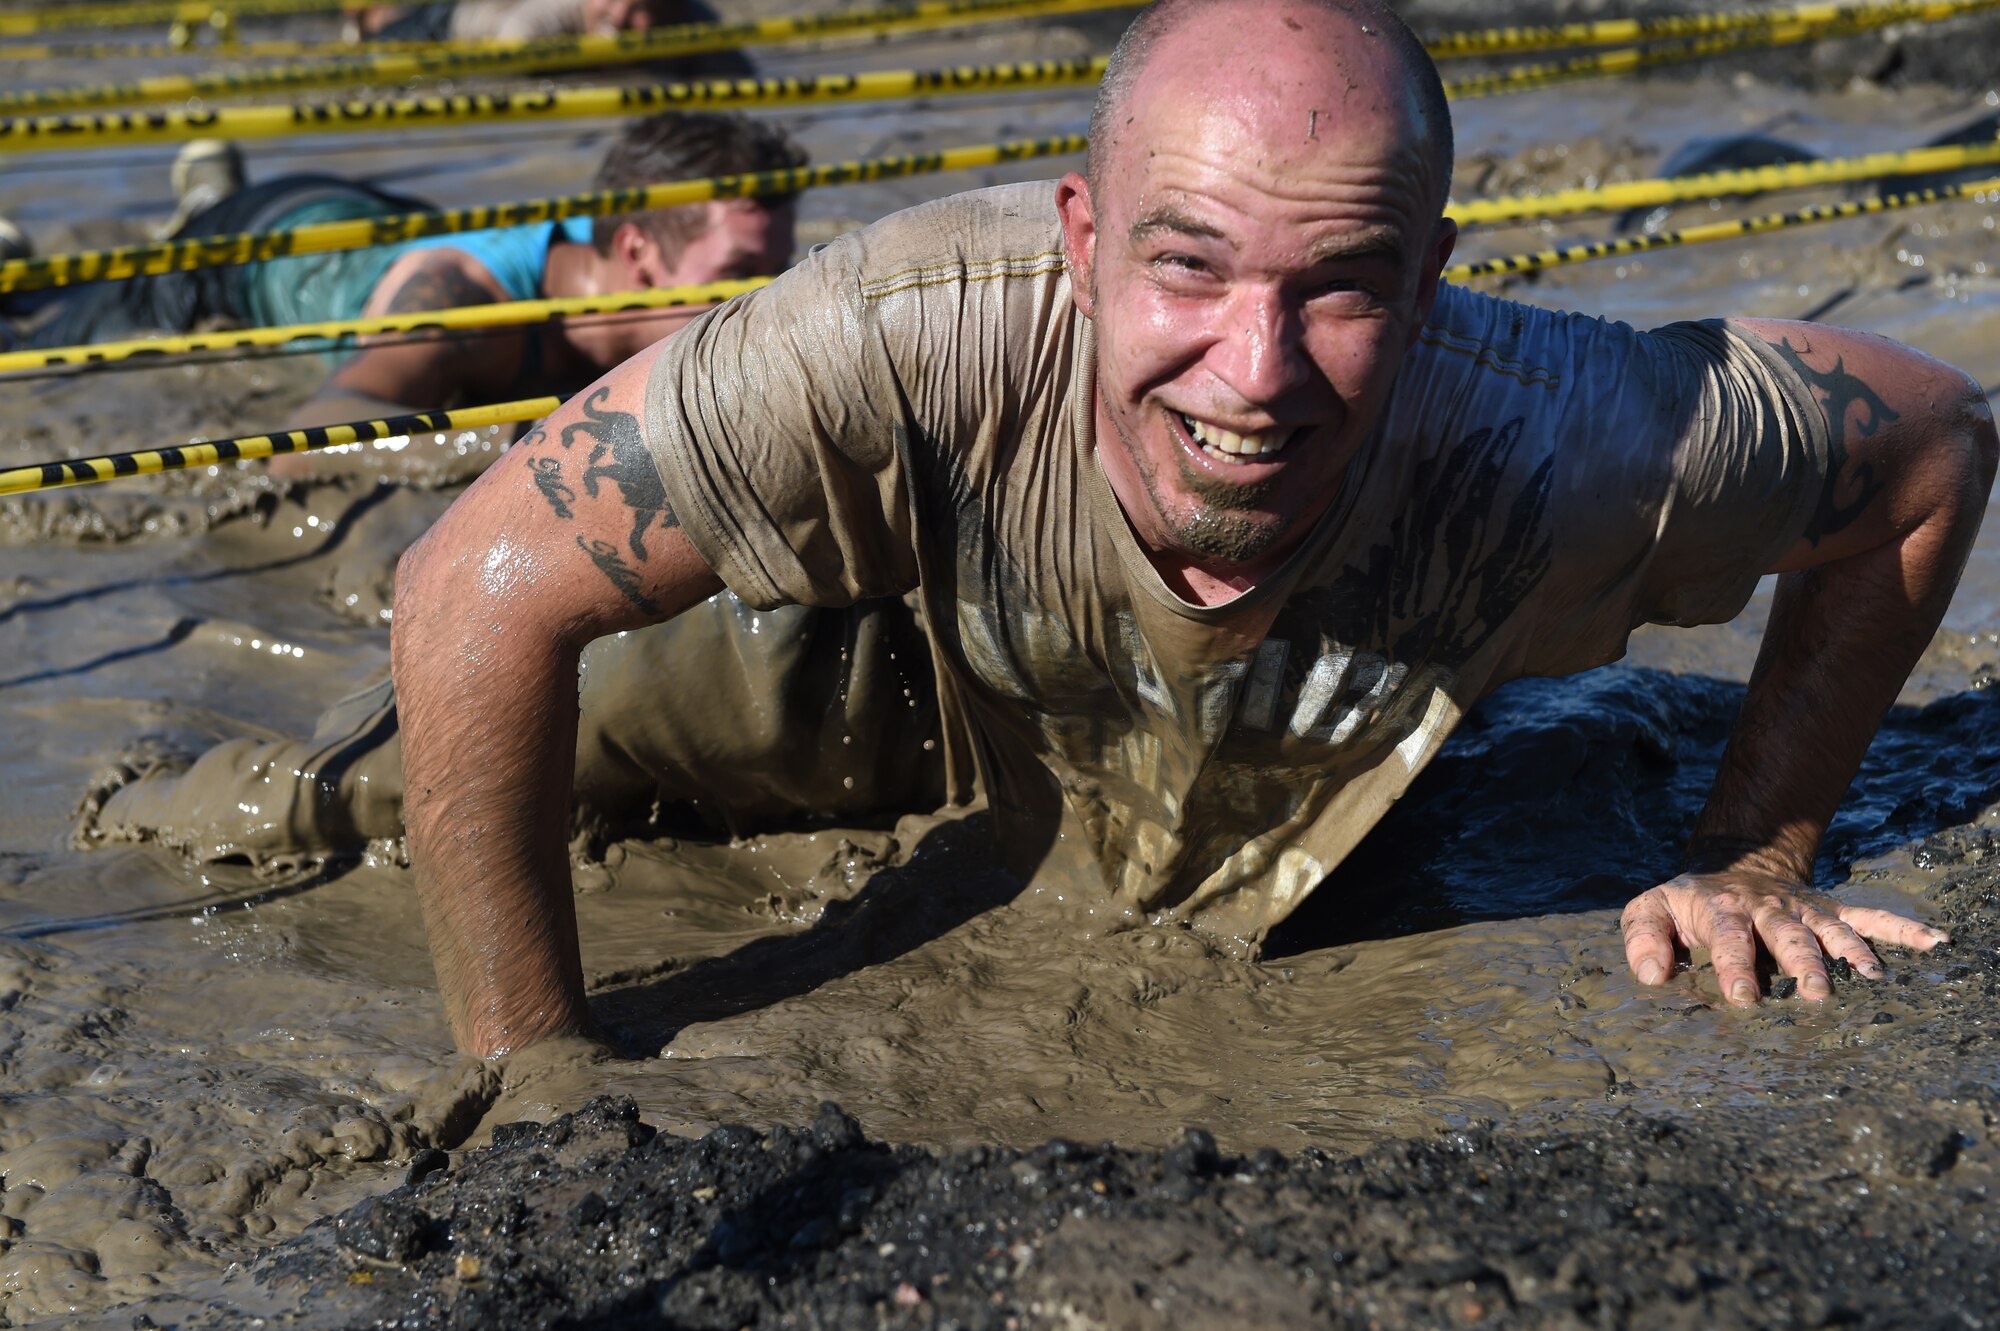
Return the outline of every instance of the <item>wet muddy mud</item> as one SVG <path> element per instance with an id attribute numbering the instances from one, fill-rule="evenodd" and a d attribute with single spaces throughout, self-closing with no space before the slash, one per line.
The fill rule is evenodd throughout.
<path id="1" fill-rule="evenodd" d="M 726 1124 L 694 1139 L 655 1131 L 629 1098 L 604 1097 L 549 1122 L 504 1124 L 483 1150 L 415 1157 L 406 1180 L 156 1312 L 183 1325 L 385 1326 L 1214 1327 L 1297 1325 L 1479 1327 L 1980 1326 L 1999 1308 L 1991 1199 L 2000 1178 L 1992 1012 L 2000 994 L 2000 839 L 1991 828 L 1957 828 L 1920 840 L 1911 861 L 1932 882 L 1921 903 L 1956 939 L 1933 957 L 1896 959 L 1879 985 L 1837 973 L 1834 998 L 1810 1017 L 1780 1001 L 1743 1015 L 1722 1013 L 1695 983 L 1657 1006 L 1691 1033 L 1716 1018 L 1736 1028 L 1709 1052 L 1785 1041 L 1804 1024 L 1821 1058 L 1794 1083 L 1665 1110 L 1631 1082 L 1610 1081 L 1600 1099 L 1503 1121 L 1489 1116 L 1356 1152 L 1230 1148 L 1198 1125 L 1152 1152 L 1058 1136 L 1029 1149 L 979 1145 L 937 1152 L 876 1142 L 833 1103 L 791 1124 Z"/>
<path id="2" fill-rule="evenodd" d="M 1837 977 L 1832 1001 L 1725 1009 L 1703 963 L 1649 992 L 1624 973 L 1615 908 L 1671 870 L 1742 695 L 1764 602 L 1727 627 L 1636 633 L 1627 663 L 1585 677 L 1513 684 L 1472 716 L 1405 802 L 1253 960 L 1179 928 L 1098 929 L 1060 889 L 1000 873 L 977 814 L 718 842 L 657 836 L 594 847 L 577 895 L 592 1002 L 623 1056 L 552 1047 L 494 1066 L 459 1061 L 444 1027 L 407 871 L 392 843 L 335 860 L 193 863 L 160 843 L 71 845 L 75 808 L 113 772 L 184 761 L 218 743 L 305 735 L 319 711 L 385 669 L 394 561 L 502 439 L 423 437 L 320 482 L 275 481 L 246 466 L 0 502 L 0 1325 L 1040 1326 L 1975 1326 L 2000 1321 L 1991 1268 L 2000 874 L 2000 529 L 1989 525 L 1940 633 L 1889 719 L 1826 842 L 1819 879 L 1844 899 L 1916 911 L 1957 936 L 1933 956 L 1890 955 L 1886 982 Z M 1931 143 L 1994 114 L 1991 18 L 1459 104 L 1459 197 L 1649 176 L 1692 142 L 1758 135 L 1824 156 Z M 1507 280 L 1509 296 L 1646 323 L 1727 312 L 1824 319 L 1896 335 L 2000 385 L 2000 286 L 1993 203 L 1970 202 Z M 271 429 L 325 373 L 311 356 L 0 383 L 0 458 L 12 464 Z M 581 188 L 607 138 L 603 125 L 248 144 L 252 179 L 306 162 L 469 204 Z M 48 250 L 134 237 L 171 211 L 170 148 L 10 158 L 0 169 L 0 208 Z M 785 112 L 818 161 L 1082 129 L 1089 99 L 1070 94 Z M 777 72 L 940 65 L 1104 50 L 1118 23 L 1109 16 L 763 57 Z M 819 241 L 919 198 L 1068 168 L 1063 161 L 814 192 L 802 202 L 802 241 Z M 1477 258 L 1614 233 L 1613 217 L 1472 231 L 1459 252 Z M 1437 28 L 1497 22 L 1491 6 L 1435 2 L 1411 10 Z M 1656 220 L 1666 227 L 1735 214 L 1738 201 L 1695 202 Z M 1754 201 L 1743 213 L 1844 195 L 1833 190 Z M 51 63 L 48 82 L 111 75 Z"/>

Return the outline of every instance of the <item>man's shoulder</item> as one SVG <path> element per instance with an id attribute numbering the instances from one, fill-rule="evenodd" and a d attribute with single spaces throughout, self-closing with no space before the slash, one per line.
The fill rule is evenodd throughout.
<path id="1" fill-rule="evenodd" d="M 904 209 L 832 243 L 842 260 L 851 267 L 864 300 L 874 302 L 909 293 L 943 290 L 958 291 L 1010 278 L 1049 278 L 1063 273 L 1063 255 L 1052 182 L 1040 181 L 965 192 Z"/>
<path id="2" fill-rule="evenodd" d="M 1417 336 L 1417 359 L 1426 375 L 1445 377 L 1459 375 L 1500 388 L 1528 390 L 1554 398 L 1589 387 L 1584 378 L 1603 371 L 1605 358 L 1626 357 L 1640 349 L 1644 336 L 1624 323 L 1520 302 L 1445 283 L 1431 315 Z"/>
<path id="3" fill-rule="evenodd" d="M 390 261 L 377 276 L 366 298 L 368 306 L 380 305 L 382 313 L 412 312 L 500 302 L 516 297 L 481 258 L 460 245 L 438 245 L 410 248 Z"/>

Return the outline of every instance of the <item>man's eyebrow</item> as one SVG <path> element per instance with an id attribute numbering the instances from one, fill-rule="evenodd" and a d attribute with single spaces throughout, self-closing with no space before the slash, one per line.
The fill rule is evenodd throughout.
<path id="1" fill-rule="evenodd" d="M 1309 266 L 1332 262 L 1385 262 L 1400 268 L 1406 259 L 1406 247 L 1399 231 L 1383 227 L 1360 234 L 1331 237 L 1312 247 L 1308 255 Z M 1196 219 L 1170 206 L 1162 206 L 1142 216 L 1131 227 L 1129 237 L 1135 245 L 1162 232 L 1219 241 L 1233 249 L 1240 248 L 1232 238 L 1214 226 Z"/>
<path id="2" fill-rule="evenodd" d="M 1406 258 L 1406 249 L 1402 236 L 1394 229 L 1384 228 L 1358 235 L 1332 237 L 1313 246 L 1308 255 L 1310 265 L 1332 262 L 1356 262 L 1385 261 L 1400 267 Z"/>
<path id="3" fill-rule="evenodd" d="M 1217 228 L 1194 219 L 1170 207 L 1162 207 L 1149 212 L 1134 223 L 1129 232 L 1129 239 L 1136 243 L 1163 232 L 1221 241 L 1234 249 L 1236 244 Z"/>

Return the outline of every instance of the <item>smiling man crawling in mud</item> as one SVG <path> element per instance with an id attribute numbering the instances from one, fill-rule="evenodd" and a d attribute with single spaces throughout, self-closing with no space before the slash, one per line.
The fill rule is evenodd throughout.
<path id="1" fill-rule="evenodd" d="M 1074 853 L 1096 881 L 1096 916 L 1190 920 L 1228 938 L 1260 939 L 1361 839 L 1480 696 L 1516 676 L 1575 672 L 1617 659 L 1635 625 L 1728 620 L 1767 570 L 1785 572 L 1740 722 L 1680 873 L 1625 909 L 1626 954 L 1641 982 L 1664 981 L 1682 948 L 1708 948 L 1729 1001 L 1755 1003 L 1760 946 L 1811 1000 L 1827 997 L 1826 955 L 1880 975 L 1869 940 L 1928 949 L 1942 934 L 1888 912 L 1839 906 L 1808 889 L 1817 843 L 1872 734 L 1944 611 L 1992 482 L 1996 438 L 1979 388 L 1947 366 L 1869 335 L 1754 319 L 1641 331 L 1444 286 L 1451 131 L 1437 72 L 1400 20 L 1367 0 L 1167 0 L 1136 20 L 1104 80 L 1085 174 L 962 195 L 900 213 L 821 249 L 766 290 L 726 305 L 600 380 L 495 465 L 402 561 L 393 642 L 395 690 L 357 698 L 308 745 L 224 745 L 186 777 L 137 781 L 100 811 L 105 832 L 178 822 L 185 841 L 257 856 L 407 831 L 442 987 L 460 1044 L 487 1055 L 590 1028 L 570 891 L 572 821 L 689 808 L 723 828 L 987 797 L 1002 845 L 1027 868 Z M 236 808 L 248 784 L 265 810 L 260 828 L 205 832 L 200 807 Z M 579 731 L 575 678 L 587 643 L 624 633 L 590 653 Z"/>

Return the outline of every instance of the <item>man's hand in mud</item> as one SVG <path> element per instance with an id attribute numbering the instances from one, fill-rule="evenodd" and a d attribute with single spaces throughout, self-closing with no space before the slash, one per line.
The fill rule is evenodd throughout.
<path id="1" fill-rule="evenodd" d="M 1925 951 L 1950 940 L 1943 931 L 1886 910 L 1839 904 L 1792 879 L 1741 870 L 1681 875 L 1642 894 L 1627 905 L 1621 919 L 1628 963 L 1641 983 L 1657 986 L 1673 974 L 1677 948 L 1708 948 L 1724 998 L 1734 1006 L 1754 1006 L 1760 994 L 1755 965 L 1760 944 L 1783 973 L 1797 979 L 1800 996 L 1817 1003 L 1832 993 L 1823 958 L 1840 957 L 1867 979 L 1881 978 L 1884 969 L 1867 939 Z"/>

